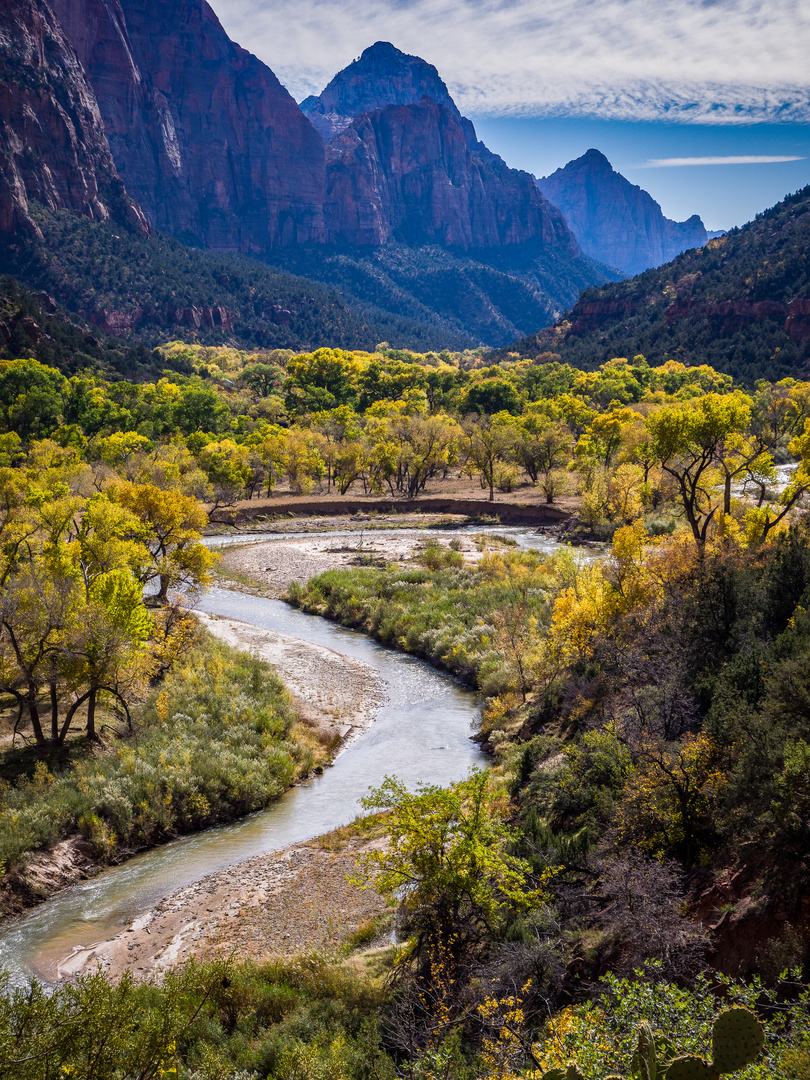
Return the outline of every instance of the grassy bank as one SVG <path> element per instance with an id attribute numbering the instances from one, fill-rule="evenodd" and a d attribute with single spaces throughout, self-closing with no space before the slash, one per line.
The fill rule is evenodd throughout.
<path id="1" fill-rule="evenodd" d="M 430 540 L 414 568 L 352 568 L 330 571 L 310 579 L 305 586 L 293 584 L 288 593 L 289 602 L 309 612 L 319 614 L 364 631 L 382 642 L 428 660 L 492 696 L 512 691 L 524 694 L 530 689 L 530 673 L 526 665 L 533 639 L 550 621 L 552 605 L 562 583 L 573 574 L 572 560 L 565 554 L 550 557 L 534 552 L 516 552 L 506 540 L 484 554 L 476 565 L 466 564 L 457 550 Z"/>
<path id="2" fill-rule="evenodd" d="M 29 855 L 71 835 L 81 834 L 89 861 L 112 861 L 176 835 L 233 819 L 269 804 L 313 765 L 313 751 L 295 735 L 295 719 L 285 689 L 268 663 L 203 636 L 199 643 L 176 665 L 136 713 L 133 731 L 111 738 L 104 747 L 89 754 L 84 745 L 48 764 L 41 759 L 30 776 L 21 772 L 14 781 L 3 780 L 0 792 L 0 860 L 5 871 L 3 886 L 22 886 Z M 7 776 L 27 755 L 9 750 L 3 764 Z"/>

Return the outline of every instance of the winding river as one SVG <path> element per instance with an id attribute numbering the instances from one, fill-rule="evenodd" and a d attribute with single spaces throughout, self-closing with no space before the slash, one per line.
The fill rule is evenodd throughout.
<path id="1" fill-rule="evenodd" d="M 341 628 L 322 618 L 295 610 L 281 602 L 213 587 L 198 601 L 198 609 L 317 643 L 368 664 L 381 674 L 387 697 L 370 729 L 351 742 L 322 775 L 291 789 L 270 807 L 229 825 L 186 836 L 150 850 L 62 892 L 7 927 L 0 938 L 0 965 L 19 983 L 34 975 L 46 980 L 53 976 L 56 962 L 78 947 L 108 939 L 167 895 L 211 873 L 248 858 L 306 840 L 352 821 L 360 810 L 360 799 L 391 772 L 410 785 L 419 781 L 444 785 L 460 779 L 472 766 L 486 761 L 471 738 L 480 714 L 480 695 L 420 660 L 379 645 L 361 633 Z M 526 528 L 499 528 L 492 531 L 514 536 L 519 546 L 550 552 L 560 546 Z M 211 547 L 260 539 L 283 540 L 281 534 L 215 538 Z"/>

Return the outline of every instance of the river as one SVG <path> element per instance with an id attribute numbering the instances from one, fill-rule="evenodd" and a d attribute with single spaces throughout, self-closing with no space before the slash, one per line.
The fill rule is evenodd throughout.
<path id="1" fill-rule="evenodd" d="M 421 782 L 445 785 L 463 777 L 473 765 L 485 765 L 486 759 L 470 739 L 480 716 L 480 695 L 422 661 L 380 645 L 364 635 L 289 607 L 285 603 L 216 587 L 205 593 L 196 605 L 200 610 L 314 642 L 366 663 L 380 672 L 387 696 L 372 726 L 348 745 L 322 775 L 292 788 L 270 807 L 231 824 L 186 836 L 149 850 L 63 891 L 8 926 L 0 939 L 0 964 L 18 984 L 35 975 L 48 981 L 53 975 L 56 962 L 78 947 L 108 939 L 170 893 L 206 875 L 256 855 L 301 842 L 352 821 L 361 809 L 359 800 L 387 774 L 395 774 L 409 785 Z M 525 527 L 499 528 L 489 530 L 514 537 L 520 547 L 552 552 L 561 546 Z M 211 548 L 263 539 L 286 540 L 287 534 L 244 535 L 209 539 Z"/>

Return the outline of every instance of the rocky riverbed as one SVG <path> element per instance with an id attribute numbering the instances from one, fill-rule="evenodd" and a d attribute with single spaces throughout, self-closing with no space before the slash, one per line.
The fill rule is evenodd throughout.
<path id="1" fill-rule="evenodd" d="M 100 968 L 115 980 L 130 969 L 137 981 L 194 957 L 201 959 L 232 956 L 240 960 L 263 960 L 275 956 L 292 955 L 310 949 L 334 949 L 346 940 L 348 936 L 386 911 L 385 903 L 374 890 L 353 884 L 348 878 L 357 874 L 358 857 L 384 841 L 354 838 L 340 852 L 328 851 L 316 841 L 294 845 L 284 850 L 250 859 L 208 876 L 172 894 L 113 937 L 76 950 L 56 963 L 55 977 L 65 979 Z"/>
<path id="2" fill-rule="evenodd" d="M 331 749 L 347 741 L 369 727 L 385 697 L 384 685 L 377 671 L 365 664 L 319 644 L 265 629 L 246 623 L 198 612 L 197 616 L 211 633 L 233 646 L 253 653 L 272 664 L 291 695 L 299 721 L 316 730 L 322 742 Z"/>
<path id="3" fill-rule="evenodd" d="M 226 574 L 235 574 L 237 581 L 228 580 L 228 587 L 239 588 L 240 584 L 274 598 L 282 598 L 294 580 L 304 585 L 311 577 L 333 569 L 350 566 L 400 564 L 413 560 L 428 540 L 435 540 L 445 545 L 452 540 L 467 561 L 476 561 L 481 553 L 474 534 L 429 530 L 409 532 L 356 531 L 350 535 L 308 535 L 280 540 L 269 539 L 221 550 L 221 562 Z"/>

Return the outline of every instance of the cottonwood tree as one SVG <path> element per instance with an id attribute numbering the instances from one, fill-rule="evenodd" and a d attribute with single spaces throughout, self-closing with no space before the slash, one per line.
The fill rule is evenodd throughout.
<path id="1" fill-rule="evenodd" d="M 516 434 L 512 416 L 503 412 L 492 416 L 466 417 L 463 426 L 466 437 L 465 446 L 468 466 L 480 474 L 483 486 L 489 488 L 489 501 L 494 501 L 494 482 L 496 466 L 513 451 L 516 441 Z"/>
<path id="2" fill-rule="evenodd" d="M 166 602 L 169 588 L 196 587 L 206 584 L 213 557 L 200 541 L 200 530 L 207 521 L 207 514 L 195 499 L 172 491 L 166 492 L 150 484 L 129 485 L 125 484 L 113 489 L 111 496 L 132 513 L 142 526 L 140 557 L 136 572 L 143 586 L 155 581 L 159 584 L 156 599 L 158 603 Z"/>
<path id="3" fill-rule="evenodd" d="M 387 848 L 364 856 L 365 884 L 398 901 L 414 940 L 408 955 L 415 967 L 427 976 L 438 955 L 455 967 L 486 938 L 496 935 L 508 915 L 538 900 L 537 893 L 527 884 L 528 865 L 509 852 L 514 836 L 506 821 L 508 806 L 496 793 L 488 773 L 477 769 L 465 780 L 448 788 L 420 784 L 413 793 L 400 781 L 390 776 L 362 802 L 367 810 L 383 811 L 390 843 Z"/>
<path id="4" fill-rule="evenodd" d="M 723 504 L 718 497 L 716 467 L 726 457 L 729 441 L 746 434 L 750 421 L 750 411 L 744 400 L 736 395 L 707 394 L 696 403 L 683 406 L 666 406 L 647 417 L 647 426 L 650 436 L 652 453 L 662 469 L 675 480 L 684 514 L 692 532 L 699 554 L 704 554 L 710 524 Z"/>

